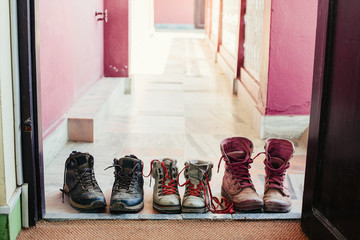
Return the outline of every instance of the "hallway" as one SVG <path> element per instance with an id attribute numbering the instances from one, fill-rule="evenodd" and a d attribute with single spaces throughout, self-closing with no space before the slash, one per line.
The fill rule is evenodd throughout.
<path id="1" fill-rule="evenodd" d="M 63 180 L 64 163 L 71 151 L 88 152 L 94 156 L 96 178 L 109 203 L 113 179 L 112 170 L 102 170 L 112 164 L 112 160 L 131 153 L 144 161 L 146 175 L 150 170 L 149 162 L 153 159 L 167 157 L 177 159 L 179 171 L 183 168 L 185 161 L 195 159 L 211 161 L 214 165 L 211 184 L 214 195 L 219 197 L 224 166 L 223 162 L 217 174 L 217 165 L 221 156 L 219 145 L 224 138 L 236 136 L 246 137 L 253 141 L 255 147 L 253 156 L 264 150 L 264 140 L 260 139 L 251 127 L 252 118 L 239 98 L 232 94 L 232 87 L 228 78 L 218 65 L 214 64 L 202 32 L 157 32 L 148 40 L 136 43 L 137 48 L 132 56 L 134 60 L 131 94 L 121 96 L 115 111 L 102 124 L 94 143 L 84 143 L 68 142 L 45 168 L 46 219 L 84 218 L 89 219 L 129 218 L 134 219 L 140 218 L 147 219 L 156 218 L 155 212 L 152 208 L 152 189 L 149 185 L 150 178 L 145 178 L 145 208 L 138 214 L 130 214 L 108 215 L 108 208 L 101 214 L 80 214 L 69 205 L 68 197 L 62 204 L 61 191 Z M 223 218 L 244 219 L 300 218 L 305 164 L 306 148 L 294 139 L 296 151 L 288 171 L 289 188 L 293 203 L 293 209 L 289 214 L 255 213 L 224 215 Z M 257 157 L 250 170 L 257 191 L 262 197 L 264 180 L 264 170 L 263 157 Z M 177 214 L 160 217 L 178 219 L 185 218 L 215 218 L 211 213 L 199 215 Z M 181 175 L 180 184 L 186 180 Z M 183 188 L 180 188 L 180 196 L 183 196 Z"/>

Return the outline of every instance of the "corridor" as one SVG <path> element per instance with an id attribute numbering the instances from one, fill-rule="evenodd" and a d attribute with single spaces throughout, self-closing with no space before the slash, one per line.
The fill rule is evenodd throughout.
<path id="1" fill-rule="evenodd" d="M 249 219 L 300 218 L 305 164 L 306 147 L 296 140 L 293 140 L 296 148 L 295 155 L 291 161 L 291 167 L 287 171 L 293 207 L 292 211 L 286 214 L 254 213 L 226 215 L 202 214 L 176 214 L 164 216 L 152 209 L 152 186 L 149 186 L 150 178 L 145 178 L 145 207 L 139 214 L 109 214 L 108 207 L 103 213 L 80 213 L 71 207 L 67 196 L 63 204 L 60 189 L 63 183 L 64 163 L 71 151 L 89 152 L 95 159 L 95 176 L 109 203 L 114 176 L 111 169 L 104 171 L 105 168 L 111 165 L 114 158 L 119 158 L 127 154 L 133 154 L 144 161 L 144 174 L 150 173 L 149 163 L 152 159 L 168 157 L 177 159 L 179 171 L 183 168 L 185 161 L 195 159 L 211 161 L 214 165 L 211 185 L 214 195 L 219 197 L 222 178 L 225 163 L 221 164 L 219 173 L 217 173 L 217 166 L 221 155 L 219 145 L 222 140 L 228 137 L 239 136 L 246 137 L 253 141 L 255 147 L 253 156 L 264 150 L 264 141 L 259 138 L 251 126 L 252 118 L 238 96 L 232 94 L 232 87 L 228 77 L 213 60 L 207 46 L 203 32 L 199 31 L 184 32 L 180 31 L 173 32 L 157 31 L 151 38 L 136 43 L 132 56 L 133 70 L 131 94 L 122 95 L 114 110 L 101 125 L 94 143 L 86 143 L 68 142 L 50 163 L 45 166 L 45 185 L 46 213 L 45 218 L 50 219 L 82 218 L 87 219 L 125 219 L 148 219 L 157 218 L 155 214 L 162 218 L 178 219 L 185 218 L 222 218 Z M 257 157 L 252 165 L 251 172 L 252 178 L 259 196 L 263 196 L 264 172 L 263 157 Z M 183 174 L 179 179 L 182 184 L 185 180 Z M 184 188 L 180 188 L 180 196 L 182 197 Z"/>

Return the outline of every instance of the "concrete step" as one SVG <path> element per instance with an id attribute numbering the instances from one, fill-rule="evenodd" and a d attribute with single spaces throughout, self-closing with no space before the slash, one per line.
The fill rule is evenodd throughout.
<path id="1" fill-rule="evenodd" d="M 99 81 L 83 96 L 74 104 L 64 116 L 64 120 L 50 135 L 45 138 L 43 142 L 44 162 L 45 166 L 48 164 L 67 141 L 86 142 L 94 142 L 96 138 L 96 132 L 101 127 L 100 123 L 106 119 L 108 115 L 112 113 L 116 106 L 120 101 L 122 95 L 130 91 L 129 79 L 119 78 L 104 78 Z"/>

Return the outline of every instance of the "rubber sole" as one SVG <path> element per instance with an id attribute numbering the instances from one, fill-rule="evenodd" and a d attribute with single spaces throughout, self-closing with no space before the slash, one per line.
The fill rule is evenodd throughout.
<path id="1" fill-rule="evenodd" d="M 210 210 L 206 207 L 197 208 L 193 207 L 184 207 L 183 205 L 182 210 L 182 212 L 185 213 L 205 213 L 209 211 Z"/>
<path id="2" fill-rule="evenodd" d="M 291 209 L 291 205 L 289 206 L 281 206 L 274 204 L 266 204 L 264 210 L 266 212 L 283 213 L 289 212 Z"/>
<path id="3" fill-rule="evenodd" d="M 181 207 L 180 205 L 176 206 L 167 206 L 159 205 L 155 203 L 153 203 L 153 208 L 158 211 L 162 213 L 180 213 L 181 211 Z"/>
<path id="4" fill-rule="evenodd" d="M 141 211 L 142 210 L 144 206 L 144 202 L 141 202 L 140 204 L 133 206 L 128 206 L 125 204 L 121 202 L 117 202 L 110 206 L 110 208 L 109 208 L 111 212 L 128 212 L 132 213 Z"/>
<path id="5" fill-rule="evenodd" d="M 83 211 L 96 210 L 101 209 L 106 207 L 106 203 L 105 203 L 102 201 L 95 201 L 90 204 L 91 205 L 86 205 L 80 204 L 72 200 L 71 196 L 70 198 L 70 205 L 74 208 L 78 210 Z"/>

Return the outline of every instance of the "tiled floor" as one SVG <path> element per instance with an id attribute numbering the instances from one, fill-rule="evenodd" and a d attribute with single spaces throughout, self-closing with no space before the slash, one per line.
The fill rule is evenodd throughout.
<path id="1" fill-rule="evenodd" d="M 82 143 L 68 142 L 45 169 L 46 211 L 46 217 L 50 219 L 73 218 L 105 219 L 114 218 L 139 218 L 143 219 L 154 218 L 231 218 L 242 219 L 261 218 L 265 219 L 278 218 L 300 218 L 306 149 L 294 141 L 297 148 L 288 173 L 291 195 L 293 202 L 293 209 L 290 213 L 282 214 L 271 214 L 267 213 L 249 214 L 241 213 L 221 216 L 212 214 L 194 215 L 168 215 L 158 214 L 152 207 L 152 187 L 149 187 L 149 178 L 145 179 L 145 208 L 138 214 L 109 214 L 108 208 L 101 214 L 79 213 L 69 205 L 68 198 L 62 203 L 60 189 L 63 183 L 64 162 L 72 150 L 87 152 L 91 153 L 95 159 L 95 174 L 99 184 L 109 202 L 113 180 L 112 170 L 102 170 L 112 164 L 113 158 L 118 158 L 126 154 L 133 153 L 145 161 L 145 173 L 149 173 L 149 163 L 153 158 L 169 157 L 177 159 L 179 170 L 183 168 L 185 160 L 198 159 L 206 160 L 214 162 L 213 177 L 211 184 L 213 193 L 219 197 L 220 188 L 224 169 L 223 163 L 218 174 L 216 165 L 221 157 L 219 147 L 220 141 L 227 137 L 238 136 L 247 137 L 253 141 L 255 148 L 254 154 L 263 151 L 264 141 L 260 139 L 250 126 L 251 119 L 243 104 L 237 96 L 232 95 L 230 84 L 221 70 L 211 59 L 202 34 L 198 32 L 186 34 L 181 33 L 157 32 L 134 53 L 134 57 L 140 59 L 134 67 L 133 85 L 132 94 L 122 96 L 115 112 L 104 121 L 94 143 Z M 263 157 L 258 157 L 254 162 L 250 171 L 258 193 L 262 196 L 264 177 Z"/>

